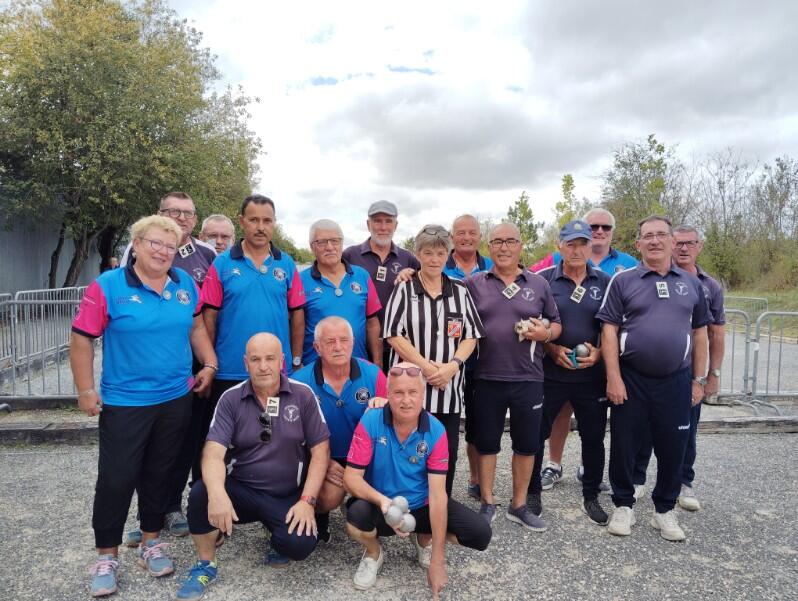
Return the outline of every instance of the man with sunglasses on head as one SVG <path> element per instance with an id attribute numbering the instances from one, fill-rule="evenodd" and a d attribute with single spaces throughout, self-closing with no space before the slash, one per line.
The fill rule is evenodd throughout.
<path id="1" fill-rule="evenodd" d="M 261 522 L 271 534 L 270 551 L 293 560 L 302 560 L 308 557 L 317 544 L 317 528 L 314 512 L 330 458 L 329 432 L 314 393 L 307 385 L 291 379 L 282 373 L 284 358 L 279 338 L 271 334 L 259 333 L 248 340 L 244 360 L 250 378 L 223 393 L 217 405 L 203 452 L 203 479 L 192 486 L 188 508 L 189 527 L 199 558 L 177 594 L 177 599 L 199 599 L 217 575 L 216 548 L 223 536 L 232 533 L 234 523 Z"/>
<path id="2" fill-rule="evenodd" d="M 435 600 L 446 583 L 445 547 L 446 541 L 479 550 L 486 550 L 491 538 L 491 527 L 474 512 L 446 495 L 445 484 L 448 462 L 448 447 L 445 428 L 435 417 L 423 410 L 425 384 L 420 367 L 408 362 L 401 362 L 390 368 L 388 379 L 388 405 L 367 411 L 356 428 L 348 454 L 343 483 L 353 496 L 346 507 L 347 530 L 351 537 L 366 548 L 354 577 L 354 586 L 364 591 L 374 586 L 385 557 L 378 537 L 395 535 L 406 536 L 412 530 L 419 564 L 427 570 L 428 580 Z M 403 496 L 415 523 L 414 528 L 392 527 L 386 521 L 386 515 L 396 496 Z"/>

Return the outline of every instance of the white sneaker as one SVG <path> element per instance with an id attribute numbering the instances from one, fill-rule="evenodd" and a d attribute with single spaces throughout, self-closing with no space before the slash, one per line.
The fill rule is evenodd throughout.
<path id="1" fill-rule="evenodd" d="M 644 496 L 646 489 L 646 485 L 644 484 L 637 484 L 635 485 L 634 486 L 634 496 L 635 500 L 639 500 Z"/>
<path id="2" fill-rule="evenodd" d="M 409 536 L 410 537 L 417 551 L 417 559 L 420 566 L 425 569 L 429 568 L 431 562 L 432 550 L 432 543 L 425 547 L 418 542 L 418 536 L 414 533 Z"/>
<path id="3" fill-rule="evenodd" d="M 618 536 L 629 536 L 631 533 L 631 528 L 636 522 L 635 514 L 632 508 L 623 506 L 615 509 L 607 527 L 608 533 Z"/>
<path id="4" fill-rule="evenodd" d="M 367 557 L 365 550 L 353 579 L 354 587 L 359 590 L 367 590 L 374 586 L 376 582 L 378 574 L 383 564 L 384 558 L 382 549 L 380 549 L 380 553 L 377 560 Z"/>
<path id="5" fill-rule="evenodd" d="M 665 539 L 671 541 L 683 541 L 686 537 L 684 532 L 679 525 L 675 512 L 672 510 L 665 513 L 659 513 L 655 512 L 652 517 L 651 526 L 660 531 L 660 535 Z"/>
<path id="6" fill-rule="evenodd" d="M 682 484 L 680 496 L 678 498 L 678 504 L 684 509 L 688 511 L 699 511 L 701 507 L 700 503 L 696 497 L 691 486 L 683 485 Z"/>

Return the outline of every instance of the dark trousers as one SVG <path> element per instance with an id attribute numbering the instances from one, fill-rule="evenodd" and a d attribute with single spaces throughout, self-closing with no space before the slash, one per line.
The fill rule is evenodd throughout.
<path id="1" fill-rule="evenodd" d="M 299 499 L 300 491 L 285 497 L 274 496 L 246 485 L 229 476 L 225 481 L 225 488 L 238 518 L 238 524 L 260 522 L 271 532 L 271 545 L 276 552 L 297 561 L 303 560 L 309 556 L 316 547 L 317 539 L 315 535 L 299 535 L 296 529 L 289 535 L 285 518 L 289 510 Z M 217 529 L 208 522 L 208 496 L 204 481 L 198 481 L 192 486 L 189 496 L 187 517 L 191 534 L 201 536 Z"/>
<path id="2" fill-rule="evenodd" d="M 565 403 L 570 401 L 577 420 L 577 426 L 581 441 L 584 470 L 582 481 L 583 497 L 587 500 L 596 499 L 599 493 L 605 462 L 604 440 L 607 418 L 607 404 L 598 400 L 605 397 L 606 386 L 603 381 L 599 383 L 567 383 L 544 381 L 544 394 L 543 417 L 541 421 L 541 450 L 536 454 L 532 477 L 528 491 L 532 493 L 540 493 L 542 489 L 541 484 L 541 472 L 543 457 L 543 442 L 550 437 L 552 425 Z"/>
<path id="3" fill-rule="evenodd" d="M 691 408 L 690 433 L 687 444 L 682 469 L 682 484 L 691 487 L 695 477 L 694 465 L 697 453 L 697 431 L 701 413 L 702 402 Z M 652 444 L 649 436 L 641 446 L 635 459 L 635 465 L 633 477 L 633 481 L 635 485 L 641 485 L 646 483 L 646 473 L 652 452 Z"/>
<path id="4" fill-rule="evenodd" d="M 447 439 L 449 456 L 448 461 L 448 468 L 446 478 L 446 489 L 447 495 L 451 496 L 457 460 L 459 446 L 460 428 L 460 413 L 432 413 L 445 427 Z"/>
<path id="5" fill-rule="evenodd" d="M 474 406 L 475 400 L 475 381 L 473 377 L 474 371 L 467 368 L 465 373 L 464 394 L 464 398 L 465 432 L 464 436 L 466 443 L 473 444 L 474 431 L 475 425 L 475 410 Z"/>
<path id="6" fill-rule="evenodd" d="M 623 506 L 633 507 L 635 501 L 633 477 L 635 458 L 646 435 L 650 436 L 658 463 L 657 480 L 652 497 L 657 512 L 664 513 L 673 509 L 681 488 L 681 473 L 690 427 L 691 389 L 691 369 L 685 369 L 663 377 L 650 377 L 624 365 L 621 371 L 628 398 L 622 405 L 611 405 L 611 441 L 609 475 L 613 491 L 612 500 L 617 507 Z"/>
<path id="7" fill-rule="evenodd" d="M 482 551 L 486 549 L 490 542 L 492 534 L 491 526 L 476 513 L 458 502 L 449 498 L 447 508 L 447 533 L 454 535 L 462 546 Z M 391 536 L 396 533 L 386 522 L 380 508 L 364 500 L 352 497 L 348 502 L 346 515 L 347 521 L 362 532 L 372 532 L 376 528 L 378 536 Z M 428 535 L 432 532 L 428 504 L 417 509 L 410 511 L 416 520 L 416 527 L 415 532 Z"/>
<path id="8" fill-rule="evenodd" d="M 96 548 L 108 548 L 118 546 L 122 541 L 122 536 L 134 489 L 138 489 L 140 528 L 146 532 L 157 532 L 162 528 L 169 495 L 168 481 L 183 441 L 190 417 L 192 395 L 189 393 L 176 399 L 155 405 L 142 407 L 128 407 L 104 405 L 99 420 L 99 446 L 98 473 L 93 507 L 92 526 L 94 530 Z"/>
<path id="9" fill-rule="evenodd" d="M 240 383 L 243 380 L 224 380 L 214 379 L 211 385 L 210 395 L 204 399 L 199 399 L 195 407 L 197 414 L 197 430 L 194 435 L 196 438 L 196 443 L 193 448 L 192 485 L 201 480 L 202 476 L 201 471 L 201 465 L 202 453 L 211 422 L 219 399 L 224 392 L 230 388 Z"/>

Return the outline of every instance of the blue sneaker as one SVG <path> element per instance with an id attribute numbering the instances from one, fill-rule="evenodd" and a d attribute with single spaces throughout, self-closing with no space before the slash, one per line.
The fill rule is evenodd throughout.
<path id="1" fill-rule="evenodd" d="M 175 536 L 180 537 L 187 536 L 189 533 L 189 528 L 186 517 L 184 515 L 181 511 L 173 511 L 175 512 L 170 512 L 165 515 L 164 525 L 168 532 Z"/>
<path id="2" fill-rule="evenodd" d="M 199 560 L 191 569 L 188 577 L 183 583 L 177 593 L 176 598 L 193 600 L 200 599 L 204 594 L 208 586 L 216 579 L 217 573 L 217 563 L 206 560 Z"/>
<path id="3" fill-rule="evenodd" d="M 134 530 L 128 531 L 125 535 L 124 543 L 126 547 L 134 548 L 138 547 L 141 543 L 142 539 L 142 534 L 140 529 L 136 529 Z"/>
<path id="4" fill-rule="evenodd" d="M 481 504 L 478 514 L 490 525 L 495 518 L 496 510 L 496 504 L 490 504 L 483 501 Z"/>
<path id="5" fill-rule="evenodd" d="M 172 561 L 165 552 L 166 544 L 156 538 L 148 541 L 139 546 L 138 553 L 138 563 L 148 571 L 152 576 L 157 577 L 165 576 L 174 572 L 174 567 Z"/>
<path id="6" fill-rule="evenodd" d="M 99 597 L 113 594 L 118 591 L 118 583 L 117 578 L 118 560 L 114 555 L 110 554 L 98 555 L 97 561 L 90 569 L 90 573 L 94 576 L 91 583 L 91 588 L 90 592 L 92 597 Z"/>

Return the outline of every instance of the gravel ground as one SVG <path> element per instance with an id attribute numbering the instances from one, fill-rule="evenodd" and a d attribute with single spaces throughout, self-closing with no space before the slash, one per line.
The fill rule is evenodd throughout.
<path id="1" fill-rule="evenodd" d="M 544 515 L 552 527 L 542 535 L 523 530 L 499 514 L 494 525 L 494 538 L 484 554 L 450 546 L 447 555 L 450 582 L 442 598 L 464 600 L 503 599 L 798 599 L 798 520 L 795 500 L 798 494 L 796 435 L 783 434 L 763 435 L 702 435 L 699 444 L 697 492 L 705 509 L 695 514 L 678 511 L 689 540 L 683 543 L 666 543 L 648 524 L 653 507 L 648 497 L 637 505 L 638 522 L 631 537 L 619 540 L 586 520 L 579 507 L 580 491 L 573 476 L 578 460 L 578 437 L 570 437 L 566 450 L 566 478 L 544 496 Z M 1 598 L 18 601 L 88 599 L 88 568 L 94 556 L 90 519 L 93 486 L 96 475 L 96 446 L 52 447 L 0 448 L 0 566 Z M 361 552 L 341 531 L 343 520 L 337 512 L 332 514 L 333 543 L 321 546 L 307 561 L 276 569 L 263 566 L 264 534 L 258 525 L 240 526 L 219 553 L 220 577 L 207 594 L 207 600 L 300 599 L 348 600 L 353 599 L 410 600 L 430 598 L 423 571 L 414 563 L 410 542 L 397 540 L 386 541 L 387 560 L 374 591 L 356 592 L 350 582 Z M 171 599 L 178 586 L 178 577 L 150 578 L 135 563 L 133 550 L 123 549 L 120 554 L 121 591 L 116 600 Z M 170 551 L 181 575 L 195 559 L 189 539 L 173 540 Z M 505 434 L 504 449 L 499 459 L 498 498 L 505 502 L 509 494 L 509 440 Z M 466 461 L 461 455 L 454 497 L 464 500 Z M 601 496 L 605 509 L 612 505 L 607 496 Z"/>

